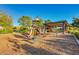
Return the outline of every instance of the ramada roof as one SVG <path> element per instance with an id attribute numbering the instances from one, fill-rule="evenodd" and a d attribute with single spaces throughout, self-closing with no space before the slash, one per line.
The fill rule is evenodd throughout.
<path id="1" fill-rule="evenodd" d="M 63 24 L 67 25 L 69 23 L 65 20 L 61 20 L 63 21 L 53 22 L 51 22 L 44 25 L 49 26 L 61 26 L 61 24 Z"/>
<path id="2" fill-rule="evenodd" d="M 51 22 L 46 24 L 57 23 L 69 23 L 65 20 L 61 20 L 63 21 Z"/>

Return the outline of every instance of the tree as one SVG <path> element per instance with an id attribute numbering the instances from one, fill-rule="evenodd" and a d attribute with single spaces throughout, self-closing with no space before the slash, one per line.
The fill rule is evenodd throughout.
<path id="1" fill-rule="evenodd" d="M 41 33 L 44 28 L 44 22 L 41 18 L 38 24 L 38 25 L 40 32 Z"/>
<path id="2" fill-rule="evenodd" d="M 36 17 L 33 23 L 34 27 L 35 25 L 41 34 L 44 24 L 44 22 L 41 18 L 37 17 Z"/>
<path id="3" fill-rule="evenodd" d="M 79 27 L 79 18 L 72 18 L 74 19 L 72 25 L 76 27 Z"/>
<path id="4" fill-rule="evenodd" d="M 48 23 L 53 22 L 49 19 L 45 20 L 45 23 Z"/>
<path id="5" fill-rule="evenodd" d="M 25 26 L 31 26 L 32 25 L 32 21 L 31 17 L 27 16 L 23 16 L 19 19 L 18 23 L 19 21 L 20 25 Z"/>
<path id="6" fill-rule="evenodd" d="M 0 12 L 0 26 L 4 27 L 3 28 L 3 30 L 0 30 L 3 34 L 4 31 L 4 33 L 13 32 L 12 26 L 13 28 L 13 22 L 11 16 L 10 16 L 7 14 L 1 11 Z"/>
<path id="7" fill-rule="evenodd" d="M 22 29 L 23 27 L 25 32 L 25 30 L 31 33 L 29 34 L 31 34 L 32 29 L 31 31 L 32 27 L 32 21 L 31 17 L 27 16 L 23 16 L 19 19 L 18 23 L 19 22 L 22 27 Z"/>
<path id="8" fill-rule="evenodd" d="M 0 12 L 0 25 L 3 26 L 13 26 L 13 22 L 11 16 L 10 16 L 3 12 Z"/>
<path id="9" fill-rule="evenodd" d="M 44 22 L 41 18 L 37 17 L 35 19 L 34 25 L 36 25 L 38 27 L 43 27 Z M 38 20 L 37 21 L 37 19 L 38 19 Z"/>

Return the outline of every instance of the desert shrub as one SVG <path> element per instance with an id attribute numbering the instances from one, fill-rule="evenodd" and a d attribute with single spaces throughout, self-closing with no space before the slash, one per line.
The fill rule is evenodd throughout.
<path id="1" fill-rule="evenodd" d="M 19 30 L 20 33 L 27 33 L 29 31 L 25 30 Z"/>
<path id="2" fill-rule="evenodd" d="M 74 34 L 79 40 L 79 28 L 77 27 L 71 27 L 70 29 L 69 27 L 68 33 Z"/>
<path id="3" fill-rule="evenodd" d="M 0 29 L 0 34 L 1 34 L 5 33 L 5 29 L 1 30 Z"/>
<path id="4" fill-rule="evenodd" d="M 0 34 L 5 34 L 14 32 L 13 31 L 13 29 L 11 28 L 5 28 L 1 30 L 0 29 Z"/>
<path id="5" fill-rule="evenodd" d="M 21 27 L 18 31 L 17 29 L 18 32 L 23 33 L 28 33 L 28 32 L 27 28 L 25 28 Z"/>
<path id="6" fill-rule="evenodd" d="M 79 32 L 76 32 L 74 33 L 77 38 L 79 39 Z"/>

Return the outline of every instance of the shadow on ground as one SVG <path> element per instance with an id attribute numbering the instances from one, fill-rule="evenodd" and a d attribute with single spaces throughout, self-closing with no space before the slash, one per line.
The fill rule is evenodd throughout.
<path id="1" fill-rule="evenodd" d="M 13 35 L 17 38 L 27 39 L 28 38 L 23 35 L 19 35 L 15 34 Z"/>
<path id="2" fill-rule="evenodd" d="M 41 48 L 37 48 L 28 44 L 22 44 L 20 45 L 16 43 L 18 42 L 14 41 L 8 41 L 15 44 L 12 46 L 16 48 L 16 49 L 12 49 L 17 52 L 17 49 L 20 49 L 20 48 L 24 50 L 26 55 L 28 55 L 30 53 L 32 55 L 57 55 L 57 54 L 52 52 L 46 51 L 46 50 Z"/>
<path id="3" fill-rule="evenodd" d="M 50 39 L 50 40 L 45 40 L 45 42 L 43 42 L 45 44 L 50 46 L 55 46 L 53 48 L 51 47 L 49 48 L 56 49 L 57 50 L 56 52 L 54 51 L 51 52 L 51 51 L 47 51 L 46 49 L 43 49 L 43 48 L 37 48 L 37 47 L 32 46 L 28 44 L 21 44 L 21 45 L 19 45 L 16 43 L 17 41 L 16 40 L 15 41 L 11 41 L 12 42 L 15 43 L 15 47 L 17 47 L 17 48 L 22 48 L 25 51 L 26 54 L 29 54 L 27 53 L 27 50 L 29 53 L 33 55 L 58 55 L 57 51 L 62 52 L 70 55 L 78 55 L 79 54 L 79 48 L 78 45 L 76 43 L 74 43 L 74 40 L 72 36 L 70 36 L 71 39 L 70 40 L 68 38 L 65 39 L 55 39 L 53 40 L 53 39 Z M 20 36 L 20 35 L 14 35 L 17 38 L 27 39 L 24 36 Z M 27 40 L 25 40 L 26 42 L 31 43 L 30 41 Z M 64 35 L 63 37 L 65 37 Z M 68 36 L 66 36 L 67 38 Z M 60 37 L 60 36 L 59 36 Z M 15 41 L 16 41 L 16 42 Z"/>
<path id="4" fill-rule="evenodd" d="M 25 41 L 27 43 L 27 42 L 31 44 L 33 44 L 33 42 L 28 41 L 30 40 L 25 40 L 26 38 L 20 35 L 15 35 L 17 34 L 13 35 L 17 38 L 15 39 L 11 39 L 8 41 L 14 44 L 13 47 L 16 47 L 17 49 L 21 49 L 20 48 L 24 50 L 26 52 L 24 53 L 28 55 L 30 53 L 32 55 L 58 55 L 56 53 L 48 51 L 44 49 L 40 48 L 37 47 L 37 48 L 31 45 L 27 44 L 24 44 L 26 43 L 19 45 L 18 42 L 20 42 L 16 40 L 19 38 L 20 38 L 24 39 L 21 41 Z M 12 50 L 16 51 L 18 50 L 14 49 Z"/>
<path id="5" fill-rule="evenodd" d="M 46 40 L 46 42 L 43 42 L 46 44 L 50 46 L 53 46 L 58 47 L 56 50 L 66 53 L 66 54 L 75 55 L 79 54 L 79 47 L 75 41 L 73 40 L 75 39 L 68 40 L 67 38 L 66 40 L 62 39 L 54 39 L 56 40 L 50 39 L 52 40 Z M 70 36 L 71 38 L 73 37 L 71 36 Z M 74 44 L 74 42 L 75 42 L 75 43 Z"/>
<path id="6" fill-rule="evenodd" d="M 36 48 L 27 44 L 23 44 L 25 45 L 21 45 L 21 46 L 23 49 L 28 51 L 29 52 L 31 53 L 29 54 L 36 55 L 58 55 L 55 53 L 47 51 L 44 49 L 40 48 Z M 27 52 L 26 53 L 27 55 Z"/>

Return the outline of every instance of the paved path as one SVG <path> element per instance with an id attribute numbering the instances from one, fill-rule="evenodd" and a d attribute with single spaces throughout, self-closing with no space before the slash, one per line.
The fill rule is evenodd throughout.
<path id="1" fill-rule="evenodd" d="M 49 33 L 49 34 L 47 34 L 46 36 L 42 37 L 42 39 L 38 40 L 36 42 L 34 42 L 34 44 L 32 44 L 33 46 L 27 46 L 25 45 L 27 50 L 27 49 L 30 53 L 34 55 L 76 55 L 79 54 L 79 46 L 77 44 L 74 38 L 72 35 L 69 35 L 69 34 L 62 34 L 62 33 L 60 33 L 56 35 L 55 33 Z M 41 38 L 41 37 L 40 38 Z M 27 48 L 28 48 L 28 49 Z"/>

